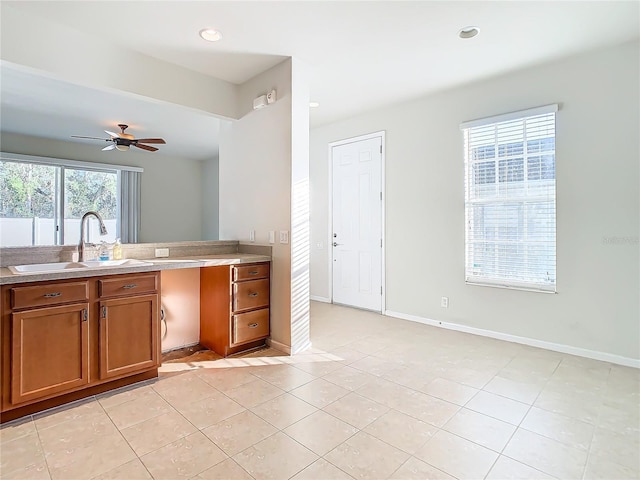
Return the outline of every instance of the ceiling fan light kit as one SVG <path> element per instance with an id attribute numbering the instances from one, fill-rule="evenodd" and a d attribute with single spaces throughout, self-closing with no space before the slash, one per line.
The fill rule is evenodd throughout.
<path id="1" fill-rule="evenodd" d="M 159 149 L 145 144 L 166 144 L 165 140 L 161 138 L 149 138 L 137 139 L 132 135 L 124 132 L 129 126 L 125 124 L 118 124 L 122 132 L 118 133 L 112 132 L 108 130 L 103 130 L 111 137 L 107 139 L 97 137 L 93 137 L 72 135 L 72 138 L 80 138 L 96 140 L 101 140 L 112 143 L 101 150 L 105 151 L 111 150 L 128 151 L 132 145 L 133 146 L 145 150 L 153 152 Z"/>

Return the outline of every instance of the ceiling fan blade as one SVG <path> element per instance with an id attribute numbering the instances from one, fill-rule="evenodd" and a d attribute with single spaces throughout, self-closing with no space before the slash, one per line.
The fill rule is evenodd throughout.
<path id="1" fill-rule="evenodd" d="M 103 151 L 106 151 L 115 149 L 115 144 L 111 144 L 101 150 Z"/>
<path id="2" fill-rule="evenodd" d="M 160 144 L 166 144 L 165 140 L 161 138 L 146 138 L 142 139 L 136 139 L 137 142 L 141 143 Z"/>
<path id="3" fill-rule="evenodd" d="M 106 133 L 110 135 L 110 136 L 115 138 L 119 138 L 121 136 L 117 133 L 115 133 L 110 131 L 104 130 L 105 132 Z"/>
<path id="4" fill-rule="evenodd" d="M 153 147 L 146 145 L 136 143 L 132 143 L 135 147 L 139 148 L 153 152 L 158 150 L 158 148 Z"/>
<path id="5" fill-rule="evenodd" d="M 75 135 L 71 135 L 72 138 L 77 138 L 90 139 L 106 141 L 113 141 L 110 139 L 106 139 L 97 137 L 81 136 Z"/>

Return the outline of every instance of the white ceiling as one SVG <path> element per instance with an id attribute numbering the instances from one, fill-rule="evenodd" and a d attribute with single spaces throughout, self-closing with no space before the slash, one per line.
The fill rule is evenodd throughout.
<path id="1" fill-rule="evenodd" d="M 311 68 L 311 99 L 320 102 L 320 108 L 310 110 L 311 125 L 316 126 L 376 108 L 573 54 L 627 41 L 640 36 L 640 1 L 477 1 L 392 1 L 376 2 L 312 1 L 245 2 L 183 1 L 93 1 L 3 2 L 21 10 L 76 29 L 98 35 L 103 39 L 153 57 L 235 83 L 241 83 L 290 56 L 297 57 Z M 162 130 L 177 113 L 168 108 L 159 113 L 157 104 L 149 105 L 149 113 L 144 115 L 145 105 L 127 96 L 111 111 L 77 110 L 78 102 L 65 102 L 62 97 L 56 107 L 57 116 L 119 119 L 136 117 L 136 122 L 149 128 L 145 135 L 162 136 Z M 212 26 L 222 31 L 224 39 L 216 43 L 206 43 L 198 37 L 198 30 Z M 458 29 L 468 25 L 480 26 L 481 33 L 474 39 L 462 40 L 457 36 Z M 54 127 L 45 120 L 36 127 L 44 132 Z M 72 133 L 93 135 L 97 132 L 79 131 L 76 122 Z M 2 75 L 2 100 L 4 109 L 6 80 Z M 62 87 L 63 95 L 74 96 L 74 89 Z M 108 104 L 114 101 L 112 92 L 104 101 Z M 138 137 L 143 131 L 131 131 Z M 190 127 L 199 136 L 198 128 Z"/>
<path id="2" fill-rule="evenodd" d="M 129 124 L 127 132 L 138 138 L 165 138 L 167 145 L 154 145 L 160 149 L 155 154 L 199 160 L 215 158 L 218 154 L 218 136 L 220 120 L 213 115 L 167 103 L 155 102 L 127 93 L 98 90 L 68 83 L 56 79 L 35 75 L 3 64 L 0 68 L 1 86 L 1 121 L 3 130 L 34 136 L 95 145 L 98 150 L 109 144 L 97 140 L 71 139 L 71 135 L 99 137 L 106 139 L 111 138 L 103 130 L 119 132 L 118 123 Z M 114 150 L 105 154 L 119 154 Z"/>

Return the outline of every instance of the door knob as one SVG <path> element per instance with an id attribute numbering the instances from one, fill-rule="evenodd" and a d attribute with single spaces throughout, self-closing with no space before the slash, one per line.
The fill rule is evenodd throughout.
<path id="1" fill-rule="evenodd" d="M 335 247 L 339 245 L 343 245 L 342 244 L 335 242 L 333 242 L 333 246 Z"/>

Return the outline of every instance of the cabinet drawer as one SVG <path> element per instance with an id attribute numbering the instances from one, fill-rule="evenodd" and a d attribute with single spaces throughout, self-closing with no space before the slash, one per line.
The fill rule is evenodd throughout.
<path id="1" fill-rule="evenodd" d="M 75 302 L 85 302 L 89 300 L 88 291 L 88 282 L 80 282 L 49 284 L 26 287 L 16 287 L 11 289 L 11 303 L 13 309 L 29 308 Z"/>
<path id="2" fill-rule="evenodd" d="M 259 310 L 232 316 L 233 336 L 233 344 L 239 344 L 263 338 L 269 335 L 269 308 Z"/>
<path id="3" fill-rule="evenodd" d="M 100 280 L 98 282 L 98 291 L 100 297 L 107 297 L 129 295 L 133 295 L 143 293 L 155 292 L 157 289 L 157 276 L 153 274 L 151 275 L 145 275 L 135 276 L 127 275 L 122 278 L 115 278 Z"/>
<path id="4" fill-rule="evenodd" d="M 233 266 L 233 281 L 241 281 L 258 279 L 263 278 L 269 278 L 269 263 L 262 263 L 258 264 Z"/>
<path id="5" fill-rule="evenodd" d="M 239 311 L 269 306 L 269 280 L 267 279 L 260 280 L 248 281 L 233 284 L 233 311 Z"/>

